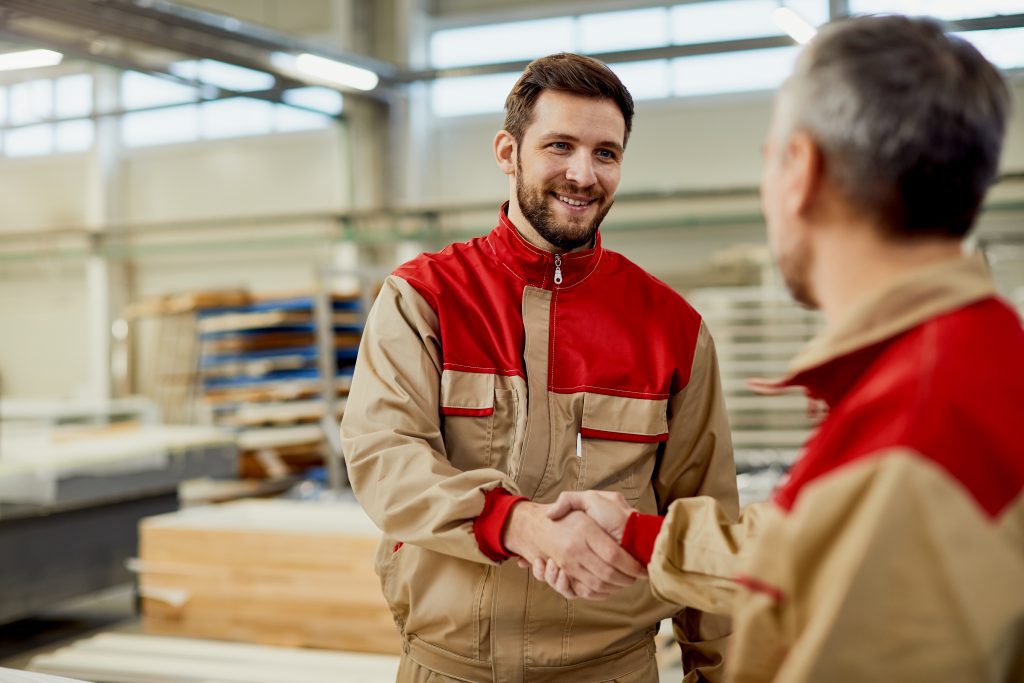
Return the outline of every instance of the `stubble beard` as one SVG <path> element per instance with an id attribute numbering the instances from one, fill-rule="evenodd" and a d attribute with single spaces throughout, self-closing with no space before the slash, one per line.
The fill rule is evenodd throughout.
<path id="1" fill-rule="evenodd" d="M 817 309 L 819 305 L 811 287 L 810 276 L 812 257 L 810 246 L 806 240 L 795 246 L 792 250 L 784 254 L 780 253 L 778 257 L 778 266 L 784 282 L 788 290 L 795 301 L 806 308 Z"/>
<path id="2" fill-rule="evenodd" d="M 603 220 L 612 206 L 612 201 L 599 208 L 598 213 L 593 220 L 588 222 L 581 219 L 571 219 L 561 222 L 557 220 L 547 200 L 551 191 L 558 192 L 560 188 L 550 187 L 528 188 L 524 182 L 521 163 L 517 158 L 516 190 L 517 200 L 522 214 L 544 240 L 561 250 L 568 252 L 591 243 Z M 583 195 L 601 200 L 598 196 L 578 189 L 566 187 L 563 191 L 568 194 Z"/>

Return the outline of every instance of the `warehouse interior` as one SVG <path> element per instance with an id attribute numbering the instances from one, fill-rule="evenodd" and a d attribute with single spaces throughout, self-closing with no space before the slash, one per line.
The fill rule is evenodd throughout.
<path id="1" fill-rule="evenodd" d="M 794 353 L 824 325 L 819 315 L 792 303 L 771 260 L 759 203 L 761 153 L 775 90 L 787 76 L 807 31 L 838 17 L 872 12 L 935 16 L 972 43 L 1003 71 L 1016 98 L 999 171 L 968 248 L 985 256 L 1002 296 L 1024 312 L 1024 2 L 1017 0 L 525 0 L 516 3 L 478 0 L 1 0 L 0 5 L 0 465 L 0 672 L 59 676 L 90 681 L 393 681 L 400 644 L 372 569 L 377 532 L 348 489 L 338 432 L 363 320 L 384 277 L 407 259 L 489 232 L 508 188 L 491 152 L 506 93 L 530 59 L 564 50 L 594 56 L 609 64 L 634 94 L 636 113 L 614 208 L 602 226 L 602 241 L 678 291 L 707 319 L 718 348 L 743 500 L 765 500 L 788 468 L 819 417 L 802 394 L 766 397 L 750 393 L 746 378 L 781 375 Z M 679 662 L 665 633 L 662 680 L 679 680 Z M 781 7 L 799 18 L 796 28 L 778 18 Z"/>

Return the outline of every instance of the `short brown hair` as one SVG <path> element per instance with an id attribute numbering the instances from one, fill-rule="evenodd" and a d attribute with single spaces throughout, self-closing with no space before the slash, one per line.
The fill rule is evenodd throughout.
<path id="1" fill-rule="evenodd" d="M 602 62 L 591 58 L 570 53 L 559 53 L 534 60 L 525 69 L 506 99 L 504 128 L 520 143 L 525 131 L 532 121 L 535 103 L 544 90 L 553 90 L 588 97 L 613 100 L 622 113 L 625 123 L 624 148 L 630 134 L 634 108 L 632 96 L 612 70 Z"/>

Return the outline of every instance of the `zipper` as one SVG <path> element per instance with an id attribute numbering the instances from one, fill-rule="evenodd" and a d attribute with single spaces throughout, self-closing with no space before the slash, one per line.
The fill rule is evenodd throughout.
<path id="1" fill-rule="evenodd" d="M 563 278 L 561 270 L 561 264 L 562 258 L 560 254 L 555 254 L 554 258 L 555 262 L 554 285 L 561 285 L 563 281 Z"/>

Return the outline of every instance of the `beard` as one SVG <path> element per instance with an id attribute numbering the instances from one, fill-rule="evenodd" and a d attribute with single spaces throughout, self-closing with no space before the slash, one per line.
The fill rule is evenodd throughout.
<path id="1" fill-rule="evenodd" d="M 810 285 L 810 274 L 812 258 L 809 241 L 805 240 L 798 243 L 786 253 L 779 253 L 777 260 L 778 266 L 784 282 L 791 295 L 795 301 L 806 308 L 817 309 L 819 305 Z"/>
<path id="2" fill-rule="evenodd" d="M 517 157 L 516 194 L 520 209 L 525 217 L 544 240 L 561 250 L 567 252 L 591 243 L 604 218 L 614 202 L 609 200 L 605 206 L 598 205 L 598 212 L 592 221 L 588 221 L 581 217 L 572 217 L 565 221 L 559 222 L 547 201 L 551 192 L 581 196 L 600 201 L 600 195 L 592 193 L 570 186 L 562 188 L 533 186 L 528 188 L 524 181 L 521 163 Z"/>

